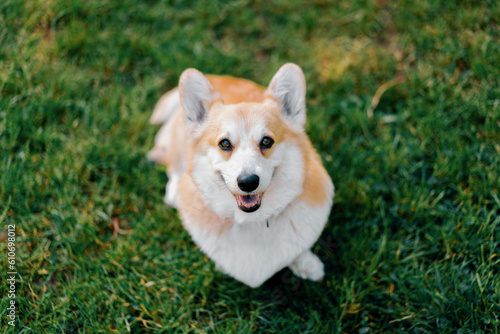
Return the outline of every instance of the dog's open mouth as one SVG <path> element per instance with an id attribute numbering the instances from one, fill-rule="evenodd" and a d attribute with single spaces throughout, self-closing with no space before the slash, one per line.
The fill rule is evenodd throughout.
<path id="1" fill-rule="evenodd" d="M 248 213 L 256 211 L 260 207 L 262 198 L 262 194 L 252 194 L 250 195 L 235 195 L 239 208 L 243 211 Z"/>

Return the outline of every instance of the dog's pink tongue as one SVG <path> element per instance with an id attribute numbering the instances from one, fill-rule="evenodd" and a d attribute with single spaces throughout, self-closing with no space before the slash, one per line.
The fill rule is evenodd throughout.
<path id="1" fill-rule="evenodd" d="M 247 207 L 251 207 L 257 204 L 259 200 L 259 196 L 257 195 L 239 195 L 238 197 L 238 201 L 243 205 Z"/>

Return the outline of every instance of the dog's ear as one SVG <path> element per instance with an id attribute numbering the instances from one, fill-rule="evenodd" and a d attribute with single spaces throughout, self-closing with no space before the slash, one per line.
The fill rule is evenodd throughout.
<path id="1" fill-rule="evenodd" d="M 195 126 L 203 123 L 207 116 L 208 110 L 214 101 L 221 98 L 220 94 L 217 91 L 204 75 L 196 69 L 186 69 L 180 77 L 179 88 L 180 100 L 185 113 L 185 120 Z"/>
<path id="2" fill-rule="evenodd" d="M 300 67 L 292 63 L 287 63 L 281 67 L 272 79 L 265 93 L 277 100 L 281 107 L 284 116 L 294 126 L 302 130 L 306 118 L 305 95 L 306 91 L 306 87 L 304 75 Z"/>

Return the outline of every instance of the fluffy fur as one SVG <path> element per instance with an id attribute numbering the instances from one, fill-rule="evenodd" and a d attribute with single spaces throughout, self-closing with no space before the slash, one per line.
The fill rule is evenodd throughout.
<path id="1" fill-rule="evenodd" d="M 301 70 L 296 64 L 286 64 L 276 73 L 267 89 L 247 80 L 228 77 L 206 76 L 194 69 L 188 69 L 181 75 L 179 87 L 169 92 L 159 101 L 151 119 L 152 123 L 163 123 L 155 141 L 155 145 L 148 158 L 166 165 L 169 178 L 165 199 L 166 203 L 178 208 L 184 225 L 197 245 L 227 274 L 252 287 L 257 287 L 278 271 L 287 266 L 299 277 L 320 281 L 324 274 L 323 263 L 310 250 L 326 224 L 334 196 L 334 187 L 320 160 L 303 129 L 306 117 L 305 96 L 305 80 Z M 250 175 L 258 178 L 258 185 L 251 191 L 243 190 L 241 180 Z M 251 206 L 252 212 L 247 212 L 244 205 Z M 270 145 L 264 138 L 272 139 Z"/>

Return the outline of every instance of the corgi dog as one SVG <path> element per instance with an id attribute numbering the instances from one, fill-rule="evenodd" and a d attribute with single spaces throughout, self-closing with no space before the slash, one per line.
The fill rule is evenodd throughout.
<path id="1" fill-rule="evenodd" d="M 288 267 L 299 277 L 316 281 L 324 277 L 324 264 L 310 249 L 319 237 L 328 219 L 334 196 L 334 186 L 318 155 L 304 131 L 306 116 L 305 94 L 306 90 L 304 74 L 298 65 L 289 63 L 281 67 L 266 89 L 248 80 L 224 76 L 204 75 L 195 69 L 186 69 L 180 77 L 179 86 L 166 94 L 159 100 L 151 118 L 153 124 L 163 124 L 155 138 L 155 146 L 148 154 L 149 159 L 167 165 L 168 182 L 166 188 L 165 202 L 179 210 L 183 225 L 199 248 L 214 261 L 217 267 L 227 274 L 253 288 L 259 286 L 281 269 Z"/>

